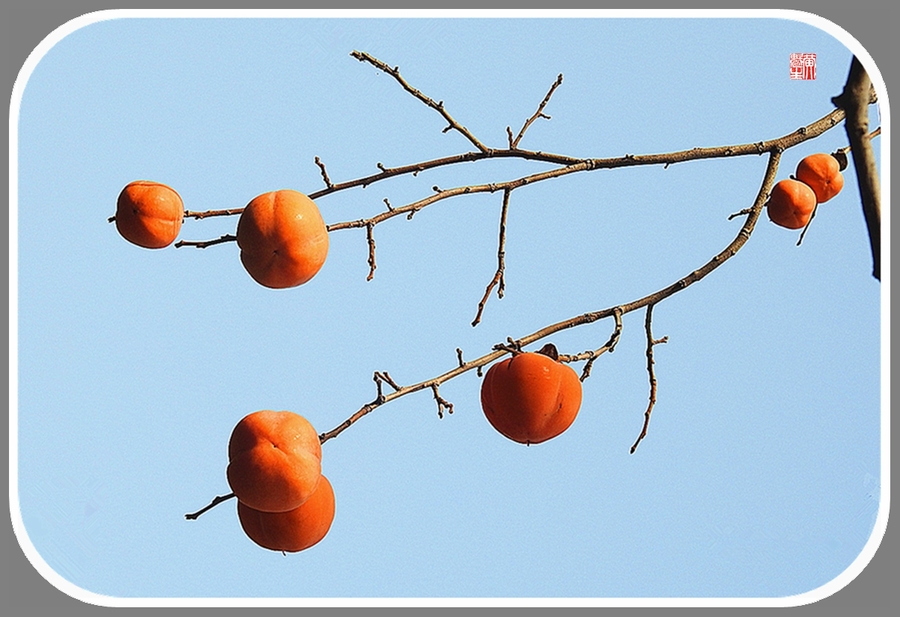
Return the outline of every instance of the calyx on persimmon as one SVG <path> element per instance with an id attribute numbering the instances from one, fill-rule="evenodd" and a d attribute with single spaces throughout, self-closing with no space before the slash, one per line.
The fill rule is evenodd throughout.
<path id="1" fill-rule="evenodd" d="M 312 496 L 321 478 L 321 446 L 318 435 L 312 425 L 303 416 L 287 411 L 261 410 L 245 416 L 234 428 L 228 444 L 229 463 L 226 472 L 228 482 L 238 501 L 256 510 L 267 512 L 284 512 L 295 509 Z"/>
<path id="2" fill-rule="evenodd" d="M 840 163 L 834 155 L 823 153 L 816 153 L 803 158 L 799 163 L 795 172 L 796 179 L 808 185 L 814 192 L 818 203 L 823 203 L 835 197 L 843 188 L 844 180 Z"/>
<path id="3" fill-rule="evenodd" d="M 237 510 L 240 523 L 246 535 L 254 542 L 264 548 L 276 551 L 295 552 L 307 549 L 321 541 L 329 531 L 335 515 L 335 497 L 333 488 L 327 478 L 323 475 L 312 495 L 301 505 L 294 509 L 284 512 L 265 512 L 253 509 L 242 502 L 238 501 Z"/>
<path id="4" fill-rule="evenodd" d="M 485 375 L 481 389 L 481 401 L 484 414 L 491 425 L 499 432 L 511 440 L 528 445 L 541 443 L 560 435 L 574 422 L 582 402 L 582 389 L 580 380 L 572 368 L 558 361 L 556 347 L 548 343 L 540 352 L 522 352 L 492 365 Z"/>
<path id="5" fill-rule="evenodd" d="M 241 214 L 236 233 L 241 262 L 253 279 L 263 286 L 279 289 L 298 286 L 311 280 L 320 270 L 326 259 L 329 246 L 329 238 L 327 228 L 316 204 L 306 195 L 297 191 L 286 189 L 261 194 L 250 201 Z"/>
<path id="6" fill-rule="evenodd" d="M 133 181 L 125 186 L 118 196 L 115 220 L 117 229 L 121 236 L 130 242 L 139 246 L 152 249 L 163 248 L 169 245 L 177 238 L 183 222 L 184 206 L 180 196 L 174 189 L 164 184 L 145 180 Z"/>
<path id="7" fill-rule="evenodd" d="M 771 221 L 780 226 L 790 229 L 801 229 L 808 223 L 817 204 L 816 195 L 810 187 L 801 181 L 792 179 L 785 179 L 780 181 L 773 187 L 766 205 L 766 210 Z"/>

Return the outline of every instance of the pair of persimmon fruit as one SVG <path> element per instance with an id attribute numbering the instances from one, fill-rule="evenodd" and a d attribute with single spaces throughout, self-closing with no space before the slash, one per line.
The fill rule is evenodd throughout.
<path id="1" fill-rule="evenodd" d="M 842 172 L 842 164 L 835 155 L 823 153 L 816 153 L 803 158 L 798 165 L 794 177 L 779 181 L 773 188 L 766 205 L 768 216 L 773 223 L 788 229 L 802 229 L 808 224 L 818 204 L 823 203 L 833 198 L 842 190 L 844 183 Z"/>
<path id="2" fill-rule="evenodd" d="M 261 285 L 276 289 L 294 287 L 309 281 L 320 271 L 327 257 L 329 241 L 327 228 L 316 204 L 307 196 L 294 190 L 280 190 L 262 194 L 252 199 L 243 210 L 238 223 L 236 237 L 240 250 L 240 258 L 246 270 Z M 167 185 L 156 182 L 142 180 L 128 183 L 118 196 L 115 220 L 118 231 L 126 240 L 145 248 L 156 249 L 170 246 L 179 235 L 185 212 L 182 199 L 176 191 Z"/>

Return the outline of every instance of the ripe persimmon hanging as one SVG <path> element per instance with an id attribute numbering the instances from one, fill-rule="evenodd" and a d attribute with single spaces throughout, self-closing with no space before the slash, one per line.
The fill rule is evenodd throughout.
<path id="1" fill-rule="evenodd" d="M 816 195 L 816 199 L 819 204 L 826 202 L 836 196 L 843 189 L 844 181 L 839 162 L 836 157 L 825 153 L 816 153 L 803 158 L 798 165 L 795 174 L 796 179 L 808 185 Z"/>
<path id="2" fill-rule="evenodd" d="M 127 184 L 118 196 L 115 220 L 116 227 L 121 236 L 130 242 L 144 248 L 156 249 L 168 246 L 177 238 L 183 222 L 184 206 L 180 195 L 173 189 L 165 184 L 144 180 L 139 180 Z"/>
<path id="3" fill-rule="evenodd" d="M 300 506 L 313 494 L 321 477 L 321 446 L 318 435 L 308 420 L 294 412 L 263 410 L 246 415 L 234 428 L 228 446 L 229 463 L 226 472 L 228 483 L 238 500 L 251 508 L 267 512 L 285 512 Z"/>
<path id="4" fill-rule="evenodd" d="M 481 400 L 484 413 L 490 424 L 499 432 L 511 440 L 528 445 L 541 443 L 557 436 L 566 430 L 574 421 L 580 408 L 582 397 L 581 383 L 573 368 L 558 361 L 556 347 L 549 343 L 540 352 L 520 352 L 491 366 L 485 375 L 481 389 Z"/>
<path id="5" fill-rule="evenodd" d="M 788 229 L 801 229 L 808 223 L 817 204 L 815 194 L 809 186 L 799 180 L 789 179 L 780 180 L 773 188 L 766 205 L 766 209 L 771 222 Z"/>
<path id="6" fill-rule="evenodd" d="M 327 258 L 329 239 L 327 228 L 317 206 L 309 197 L 297 191 L 286 189 L 261 194 L 250 201 L 243 211 L 238 222 L 236 235 L 242 264 L 253 279 L 263 286 L 276 289 L 294 287 L 310 281 L 319 271 Z"/>
<path id="7" fill-rule="evenodd" d="M 265 512 L 254 509 L 239 501 L 237 507 L 240 524 L 246 535 L 258 545 L 274 551 L 295 552 L 307 549 L 321 541 L 329 531 L 335 515 L 335 497 L 332 485 L 325 476 L 321 476 L 316 490 L 303 504 L 294 509 L 284 512 Z"/>

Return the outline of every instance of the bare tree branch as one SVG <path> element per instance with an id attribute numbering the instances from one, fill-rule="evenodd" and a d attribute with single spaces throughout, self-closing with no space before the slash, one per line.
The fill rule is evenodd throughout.
<path id="1" fill-rule="evenodd" d="M 644 415 L 644 420 L 642 429 L 637 439 L 630 449 L 631 455 L 635 452 L 640 442 L 646 437 L 651 414 L 657 400 L 657 380 L 655 375 L 653 349 L 655 345 L 667 342 L 668 338 L 654 339 L 652 333 L 652 310 L 655 304 L 649 304 L 646 309 L 645 324 L 645 328 L 647 343 L 646 347 L 647 369 L 650 384 L 649 403 Z"/>
<path id="2" fill-rule="evenodd" d="M 622 310 L 618 307 L 613 307 L 613 315 L 615 324 L 613 332 L 607 342 L 601 347 L 596 350 L 589 350 L 578 354 L 572 355 L 560 354 L 558 359 L 562 362 L 568 363 L 586 360 L 579 380 L 583 382 L 589 377 L 594 361 L 604 353 L 612 353 L 617 345 L 620 338 L 623 326 L 622 317 Z"/>
<path id="3" fill-rule="evenodd" d="M 373 231 L 374 227 L 374 223 L 371 223 L 366 226 L 367 232 L 367 242 L 369 250 L 368 264 L 370 269 L 367 277 L 367 281 L 371 281 L 374 276 L 374 272 L 376 268 L 375 253 L 376 248 Z"/>
<path id="4" fill-rule="evenodd" d="M 471 325 L 474 327 L 480 322 L 483 311 L 493 288 L 499 284 L 497 291 L 497 297 L 502 299 L 505 287 L 504 273 L 505 269 L 505 250 L 506 226 L 509 203 L 509 200 L 512 189 L 506 189 L 504 192 L 501 210 L 498 249 L 498 267 L 494 276 L 487 286 L 483 297 L 478 305 L 477 313 Z"/>
<path id="5" fill-rule="evenodd" d="M 336 427 L 330 431 L 320 434 L 320 441 L 324 443 L 337 436 L 360 419 L 380 406 L 400 397 L 428 388 L 436 392 L 436 387 L 470 370 L 485 366 L 505 355 L 557 332 L 618 315 L 616 332 L 610 340 L 613 347 L 621 331 L 619 321 L 623 315 L 659 302 L 685 289 L 703 278 L 737 253 L 748 240 L 758 220 L 776 176 L 781 155 L 781 148 L 775 146 L 769 153 L 768 164 L 758 193 L 744 223 L 733 240 L 719 253 L 703 265 L 670 285 L 651 294 L 628 303 L 593 312 L 585 313 L 545 327 L 520 339 L 509 339 L 507 344 L 496 345 L 492 351 L 474 360 L 463 363 L 436 377 L 398 389 L 394 392 L 365 405 Z"/>
<path id="6" fill-rule="evenodd" d="M 463 126 L 456 121 L 445 109 L 442 101 L 435 101 L 410 85 L 400 74 L 398 67 L 391 67 L 366 52 L 353 51 L 350 55 L 362 62 L 367 62 L 382 71 L 390 75 L 408 92 L 428 106 L 439 112 L 449 125 L 444 131 L 456 130 L 468 139 L 479 151 L 486 152 L 490 150 L 485 146 Z"/>
<path id="7" fill-rule="evenodd" d="M 875 101 L 874 89 L 867 73 L 855 56 L 852 61 L 846 84 L 842 93 L 832 99 L 837 107 L 846 111 L 847 119 L 845 126 L 849 141 L 858 182 L 861 201 L 868 232 L 873 262 L 873 276 L 880 281 L 881 247 L 880 182 L 868 128 L 868 106 Z"/>
<path id="8" fill-rule="evenodd" d="M 185 514 L 185 518 L 188 520 L 196 520 L 199 516 L 218 505 L 237 496 L 233 493 L 228 493 L 230 494 L 215 497 L 212 502 L 197 512 Z"/>
<path id="9" fill-rule="evenodd" d="M 203 249 L 215 245 L 235 241 L 237 240 L 237 235 L 226 234 L 216 239 L 203 241 L 196 241 L 180 240 L 174 244 L 175 249 L 188 246 Z"/>
<path id="10" fill-rule="evenodd" d="M 313 158 L 315 163 L 320 169 L 321 175 L 325 184 L 328 189 L 332 189 L 334 186 L 329 177 L 324 163 L 320 159 L 317 155 Z"/>
<path id="11" fill-rule="evenodd" d="M 515 150 L 527 129 L 530 127 L 533 122 L 539 118 L 550 119 L 550 117 L 544 114 L 543 110 L 548 103 L 554 92 L 562 83 L 563 79 L 563 75 L 559 74 L 556 80 L 551 87 L 544 99 L 543 99 L 534 115 L 527 119 L 515 139 L 512 138 L 511 130 L 507 126 L 507 131 L 510 150 Z"/>

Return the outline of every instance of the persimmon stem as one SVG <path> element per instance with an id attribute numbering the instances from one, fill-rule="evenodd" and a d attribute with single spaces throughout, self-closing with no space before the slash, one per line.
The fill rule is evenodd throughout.
<path id="1" fill-rule="evenodd" d="M 195 520 L 204 513 L 218 505 L 235 497 L 235 493 L 230 493 L 226 495 L 216 496 L 212 501 L 212 502 L 197 512 L 185 514 L 185 518 L 188 520 Z"/>

